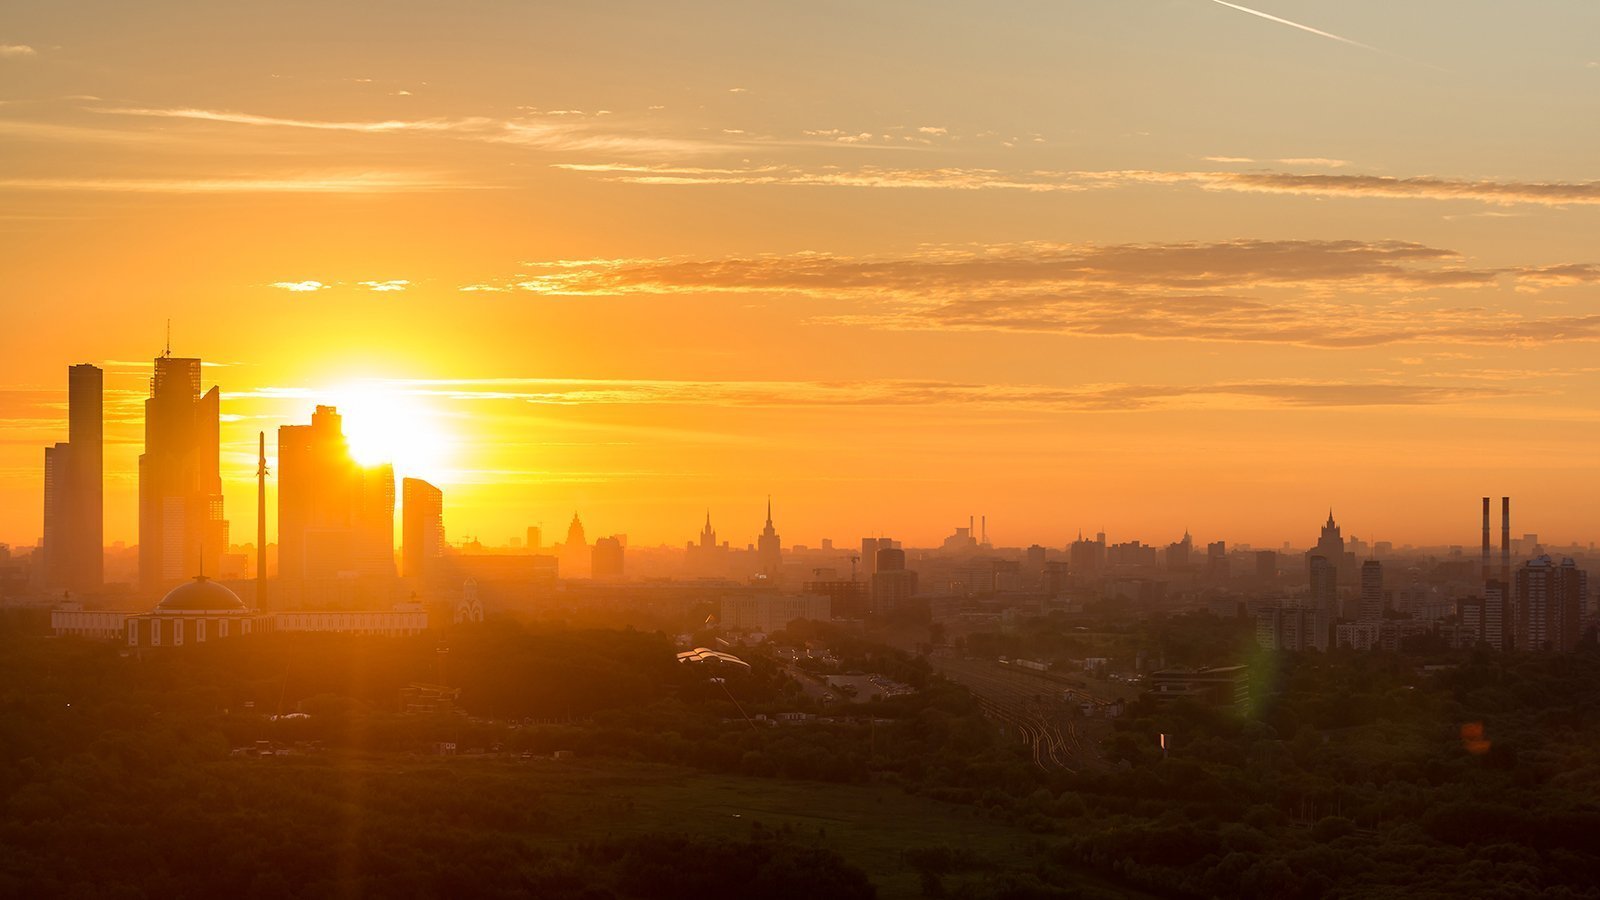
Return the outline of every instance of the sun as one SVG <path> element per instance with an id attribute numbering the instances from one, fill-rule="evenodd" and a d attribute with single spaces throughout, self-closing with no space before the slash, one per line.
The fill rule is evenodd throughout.
<path id="1" fill-rule="evenodd" d="M 351 455 L 357 463 L 366 466 L 393 462 L 397 475 L 437 479 L 445 472 L 450 454 L 450 439 L 442 417 L 424 398 L 404 389 L 380 382 L 359 382 L 341 386 L 329 392 L 330 398 L 343 417 L 343 429 Z"/>

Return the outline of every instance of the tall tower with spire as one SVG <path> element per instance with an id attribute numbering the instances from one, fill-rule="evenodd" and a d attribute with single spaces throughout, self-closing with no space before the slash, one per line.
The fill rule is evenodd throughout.
<path id="1" fill-rule="evenodd" d="M 767 513 L 765 525 L 757 543 L 757 555 L 758 573 L 771 581 L 776 581 L 781 573 L 782 565 L 781 540 L 775 530 L 772 518 L 772 508 L 770 495 L 767 502 Z"/>
<path id="2" fill-rule="evenodd" d="M 699 538 L 699 546 L 704 549 L 708 549 L 716 546 L 716 533 L 712 526 L 709 510 L 707 510 L 705 524 Z"/>

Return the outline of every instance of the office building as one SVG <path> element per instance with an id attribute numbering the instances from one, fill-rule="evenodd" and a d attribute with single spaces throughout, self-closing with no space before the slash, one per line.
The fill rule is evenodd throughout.
<path id="1" fill-rule="evenodd" d="M 197 572 L 217 572 L 228 541 L 219 468 L 220 393 L 216 386 L 201 395 L 201 359 L 172 357 L 168 354 L 155 359 L 149 397 L 145 402 L 144 452 L 139 458 L 139 577 L 141 589 L 147 593 L 159 593 L 186 581 Z"/>
<path id="2" fill-rule="evenodd" d="M 333 406 L 316 406 L 309 425 L 280 426 L 278 434 L 279 493 L 278 498 L 279 577 L 283 579 L 312 581 L 351 576 L 394 577 L 394 479 L 392 465 L 361 466 L 352 458 L 342 428 L 342 418 Z"/>
<path id="3" fill-rule="evenodd" d="M 101 587 L 103 575 L 103 371 L 94 365 L 82 364 L 68 367 L 68 440 L 45 449 L 44 527 L 40 575 L 46 588 L 91 591 Z"/>
<path id="4" fill-rule="evenodd" d="M 440 575 L 439 566 L 444 551 L 445 535 L 442 514 L 442 491 L 426 481 L 414 478 L 405 478 L 402 482 L 402 534 L 403 576 L 420 584 Z"/>

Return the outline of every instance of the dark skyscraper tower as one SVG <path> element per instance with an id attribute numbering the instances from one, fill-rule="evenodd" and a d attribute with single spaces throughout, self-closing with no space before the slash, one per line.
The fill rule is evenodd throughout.
<path id="1" fill-rule="evenodd" d="M 44 519 L 44 581 L 49 588 L 66 588 L 79 591 L 98 589 L 103 582 L 103 371 L 94 365 L 82 364 L 68 367 L 69 408 L 68 441 L 45 450 L 46 485 Z"/>
<path id="2" fill-rule="evenodd" d="M 140 585 L 146 593 L 159 593 L 202 572 L 216 573 L 227 542 L 219 468 L 220 393 L 216 386 L 201 396 L 201 361 L 197 358 L 173 358 L 170 353 L 155 359 L 150 398 L 145 401 L 145 451 L 139 458 L 140 502 Z"/>

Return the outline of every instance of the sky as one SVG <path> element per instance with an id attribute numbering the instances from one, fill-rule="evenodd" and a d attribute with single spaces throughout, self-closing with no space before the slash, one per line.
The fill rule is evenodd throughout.
<path id="1" fill-rule="evenodd" d="M 252 539 L 256 433 L 303 422 L 317 403 L 337 403 L 361 453 L 444 489 L 448 537 L 499 543 L 536 523 L 556 535 L 577 510 L 590 535 L 628 533 L 631 544 L 680 544 L 696 535 L 708 509 L 724 539 L 754 541 L 769 493 L 785 544 L 883 534 L 926 545 L 981 514 L 998 545 L 1064 544 L 1081 530 L 1163 544 L 1183 534 L 1270 546 L 1311 543 L 1330 505 L 1347 534 L 1402 543 L 1477 543 L 1480 496 L 1514 496 L 1514 529 L 1554 541 L 1593 539 L 1599 441 L 1600 234 L 1600 6 L 1588 1 L 1057 0 L 1048 2 L 337 3 L 13 2 L 0 19 L 0 541 L 32 546 L 41 531 L 42 447 L 66 437 L 66 366 L 87 361 L 107 368 L 107 541 L 137 542 L 137 464 L 149 370 L 171 320 L 173 355 L 202 357 L 223 398 L 223 475 L 235 540 Z"/>

